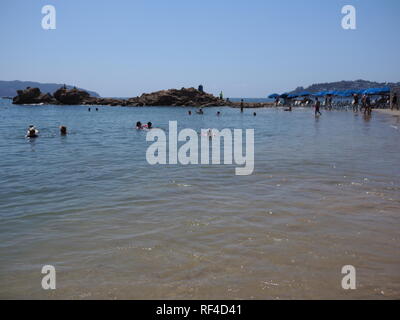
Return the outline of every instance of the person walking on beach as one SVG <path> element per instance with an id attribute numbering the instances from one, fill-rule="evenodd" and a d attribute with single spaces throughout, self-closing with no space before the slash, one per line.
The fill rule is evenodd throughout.
<path id="1" fill-rule="evenodd" d="M 354 112 L 358 112 L 359 97 L 358 94 L 354 94 L 353 103 L 353 110 Z"/>
<path id="2" fill-rule="evenodd" d="M 328 101 L 328 109 L 331 110 L 332 110 L 333 104 L 333 97 L 331 96 L 329 96 Z"/>
<path id="3" fill-rule="evenodd" d="M 364 109 L 364 114 L 367 115 L 371 115 L 372 111 L 371 101 L 369 96 L 367 96 L 369 95 L 365 96 Z"/>
<path id="4" fill-rule="evenodd" d="M 223 100 L 223 92 L 221 90 L 220 95 L 220 100 Z"/>
<path id="5" fill-rule="evenodd" d="M 396 106 L 398 111 L 399 110 L 398 101 L 397 93 L 394 93 L 393 97 L 392 98 L 392 103 L 391 110 L 393 110 Z"/>
<path id="6" fill-rule="evenodd" d="M 280 101 L 280 97 L 278 95 L 275 99 L 275 106 L 277 107 L 278 106 Z"/>
<path id="7" fill-rule="evenodd" d="M 316 98 L 315 107 L 315 116 L 317 116 L 317 114 L 320 115 L 322 115 L 320 111 L 320 108 L 321 104 L 318 98 Z"/>
<path id="8" fill-rule="evenodd" d="M 361 98 L 361 102 L 360 113 L 364 108 L 364 112 L 365 114 L 366 106 L 366 101 L 367 95 L 364 94 Z"/>

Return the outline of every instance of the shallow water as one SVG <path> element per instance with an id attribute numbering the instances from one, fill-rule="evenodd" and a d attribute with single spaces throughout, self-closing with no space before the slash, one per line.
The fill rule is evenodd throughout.
<path id="1" fill-rule="evenodd" d="M 400 122 L 398 118 L 376 114 L 370 119 L 347 112 L 324 112 L 320 118 L 315 118 L 311 110 L 301 109 L 290 113 L 269 109 L 258 109 L 256 118 L 249 109 L 242 116 L 237 109 L 207 108 L 203 116 L 187 114 L 188 108 L 140 108 L 100 107 L 98 112 L 79 106 L 13 106 L 8 99 L 0 101 L 0 298 L 131 299 L 207 299 L 364 298 L 400 299 L 400 236 L 399 232 L 400 184 Z M 252 176 L 236 177 L 233 165 L 149 166 L 144 157 L 149 144 L 145 139 L 146 133 L 133 130 L 137 120 L 152 121 L 156 127 L 167 129 L 169 120 L 177 120 L 179 128 L 255 128 L 255 170 Z M 41 287 L 41 267 L 48 264 L 54 265 L 57 272 L 57 290 L 45 292 Z M 341 267 L 352 264 L 357 270 L 357 290 L 347 292 L 341 288 Z M 24 137 L 26 127 L 33 123 L 40 131 L 39 139 L 29 140 Z M 58 126 L 62 124 L 68 126 L 70 135 L 59 137 Z M 217 110 L 222 110 L 222 117 L 214 116 Z"/>

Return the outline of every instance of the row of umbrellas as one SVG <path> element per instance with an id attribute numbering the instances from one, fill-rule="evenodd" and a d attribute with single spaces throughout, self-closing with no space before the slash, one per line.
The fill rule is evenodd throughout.
<path id="1" fill-rule="evenodd" d="M 310 96 L 320 97 L 329 96 L 350 97 L 356 94 L 379 95 L 390 94 L 390 87 L 384 87 L 382 88 L 375 88 L 356 90 L 334 91 L 324 91 L 313 93 L 306 91 L 294 94 L 284 93 L 280 95 L 275 93 L 268 96 L 268 98 L 272 99 L 281 98 L 285 98 L 283 99 L 290 98 L 288 99 L 294 98 Z"/>

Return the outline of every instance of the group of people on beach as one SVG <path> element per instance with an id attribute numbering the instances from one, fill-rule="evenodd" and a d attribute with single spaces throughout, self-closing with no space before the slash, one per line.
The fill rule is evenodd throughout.
<path id="1" fill-rule="evenodd" d="M 361 98 L 361 102 L 360 103 L 360 98 L 358 94 L 354 94 L 353 97 L 353 103 L 352 101 L 353 108 L 353 112 L 358 112 L 360 108 L 360 111 L 364 110 L 364 114 L 369 115 L 371 115 L 372 111 L 371 99 L 370 99 L 369 95 L 364 94 Z"/>

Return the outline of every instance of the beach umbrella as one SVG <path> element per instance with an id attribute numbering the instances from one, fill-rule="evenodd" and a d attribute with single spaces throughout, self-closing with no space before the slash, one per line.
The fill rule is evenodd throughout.
<path id="1" fill-rule="evenodd" d="M 385 87 L 381 88 L 373 88 L 366 90 L 368 92 L 365 94 L 377 95 L 386 94 L 390 93 L 390 88 L 388 87 Z"/>
<path id="2" fill-rule="evenodd" d="M 358 93 L 358 91 L 356 90 L 351 89 L 343 91 L 341 96 L 346 97 L 350 97 L 354 94 Z"/>
<path id="3" fill-rule="evenodd" d="M 275 93 L 268 96 L 269 99 L 275 99 L 279 97 L 280 97 L 280 95 Z"/>
<path id="4" fill-rule="evenodd" d="M 289 94 L 288 97 L 289 99 L 296 98 L 300 95 L 296 94 Z"/>
<path id="5" fill-rule="evenodd" d="M 298 93 L 298 95 L 299 97 L 303 97 L 313 95 L 311 93 L 307 91 L 305 91 Z"/>
<path id="6" fill-rule="evenodd" d="M 337 91 L 328 91 L 324 94 L 327 95 L 336 95 L 337 93 Z"/>
<path id="7" fill-rule="evenodd" d="M 279 96 L 284 99 L 288 98 L 289 94 L 288 93 L 284 93 Z"/>
<path id="8" fill-rule="evenodd" d="M 315 93 L 314 96 L 319 97 L 325 96 L 327 93 L 327 91 L 320 91 L 322 92 Z"/>

